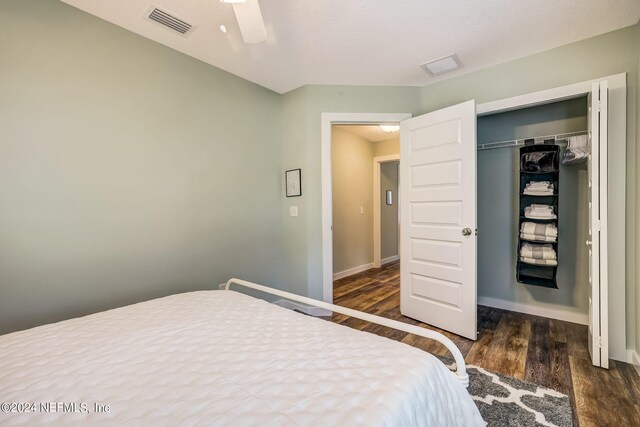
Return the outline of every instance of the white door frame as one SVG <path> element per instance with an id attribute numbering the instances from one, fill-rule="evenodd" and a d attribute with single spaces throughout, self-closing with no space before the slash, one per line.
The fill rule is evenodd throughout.
<path id="1" fill-rule="evenodd" d="M 400 160 L 400 153 L 392 155 L 375 157 L 373 159 L 373 260 L 374 269 L 381 267 L 381 206 L 382 204 L 380 196 L 381 186 L 380 188 L 381 164 Z M 396 199 L 397 206 L 399 206 L 399 184 Z M 400 241 L 398 238 L 398 255 L 400 255 Z"/>
<path id="2" fill-rule="evenodd" d="M 608 82 L 610 98 L 612 89 L 623 92 L 624 96 L 617 96 L 615 100 L 609 99 L 609 103 L 616 106 L 609 108 L 609 153 L 616 152 L 610 158 L 609 164 L 615 164 L 616 168 L 608 168 L 609 183 L 613 182 L 612 175 L 625 177 L 626 167 L 622 153 L 626 152 L 626 143 L 621 146 L 616 141 L 626 140 L 626 72 L 555 88 L 480 104 L 476 106 L 477 115 L 481 116 L 576 98 L 588 95 L 592 90 L 593 83 L 604 81 Z M 608 274 L 608 286 L 604 300 L 608 300 L 608 331 L 626 331 L 625 308 L 626 304 L 624 287 L 626 270 L 625 260 L 626 256 L 625 243 L 626 224 L 625 223 L 625 208 L 620 208 L 620 203 L 608 198 L 609 221 L 603 225 L 601 232 L 610 238 L 604 255 L 607 259 L 609 265 Z M 625 334 L 608 334 L 609 358 L 632 362 L 631 352 L 626 350 Z M 624 200 L 626 189 L 626 180 L 622 179 L 623 184 L 616 187 L 620 196 Z M 618 233 L 609 224 L 623 223 L 623 233 Z M 620 215 L 617 220 L 611 218 L 613 212 Z M 504 308 L 513 310 L 509 303 Z M 622 288 L 612 289 L 622 283 Z M 480 298 L 478 302 L 482 304 L 484 299 Z M 617 204 L 612 210 L 612 203 Z M 612 113 L 613 107 L 617 111 Z M 610 122 L 615 119 L 615 124 Z M 617 238 L 611 237 L 617 234 Z"/>
<path id="3" fill-rule="evenodd" d="M 412 117 L 411 113 L 321 113 L 321 166 L 322 188 L 322 249 L 323 279 L 323 301 L 333 303 L 333 277 L 332 214 L 332 190 L 331 157 L 332 125 L 337 124 L 383 124 L 388 123 L 395 124 Z"/>

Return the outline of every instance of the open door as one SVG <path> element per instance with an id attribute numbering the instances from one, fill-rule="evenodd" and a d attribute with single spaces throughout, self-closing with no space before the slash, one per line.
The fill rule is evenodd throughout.
<path id="1" fill-rule="evenodd" d="M 400 194 L 402 194 L 401 207 L 401 314 L 473 340 L 477 339 L 476 230 L 476 117 L 475 100 L 463 103 L 401 122 Z"/>
<path id="2" fill-rule="evenodd" d="M 609 368 L 608 335 L 608 302 L 607 223 L 607 209 L 608 201 L 607 190 L 608 162 L 607 158 L 608 142 L 608 90 L 607 81 L 592 84 L 592 91 L 589 98 L 589 134 L 591 146 L 591 153 L 588 164 L 589 176 L 589 239 L 586 243 L 589 247 L 589 282 L 590 286 L 589 303 L 589 315 L 588 346 L 593 365 L 605 368 Z"/>

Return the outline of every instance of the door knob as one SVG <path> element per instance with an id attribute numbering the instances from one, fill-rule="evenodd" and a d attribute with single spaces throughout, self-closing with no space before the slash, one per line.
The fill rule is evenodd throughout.
<path id="1" fill-rule="evenodd" d="M 469 228 L 463 228 L 462 231 L 462 235 L 465 236 L 470 236 L 472 234 L 472 230 Z"/>

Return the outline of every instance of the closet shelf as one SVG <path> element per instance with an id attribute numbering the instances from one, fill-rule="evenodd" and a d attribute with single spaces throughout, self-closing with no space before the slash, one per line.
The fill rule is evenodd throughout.
<path id="1" fill-rule="evenodd" d="M 532 175 L 539 175 L 550 174 L 555 173 L 560 171 L 558 170 L 552 170 L 548 171 L 535 171 L 537 172 L 529 171 L 521 171 L 521 174 Z"/>
<path id="2" fill-rule="evenodd" d="M 524 275 L 521 275 L 520 278 L 521 283 L 526 283 L 528 285 L 538 286 L 547 288 L 558 289 L 557 283 L 555 279 L 541 278 L 530 276 L 532 277 L 528 277 Z"/>
<path id="3" fill-rule="evenodd" d="M 557 240 L 555 241 L 549 241 L 533 240 L 520 237 L 520 240 L 526 242 L 541 244 L 547 244 L 556 245 L 558 244 Z"/>
<path id="4" fill-rule="evenodd" d="M 543 265 L 527 263 L 527 262 L 520 260 L 519 262 L 527 266 L 536 268 L 545 269 L 552 269 L 557 268 L 557 265 L 553 266 L 554 265 Z"/>
<path id="5" fill-rule="evenodd" d="M 545 197 L 557 197 L 558 195 L 557 193 L 546 195 L 524 194 L 526 193 L 523 192 L 522 191 L 521 196 L 532 197 L 540 198 Z"/>
<path id="6" fill-rule="evenodd" d="M 521 214 L 520 219 L 524 221 L 538 222 L 543 223 L 548 223 L 555 222 L 559 219 L 555 218 L 546 219 L 536 218 L 530 218 L 522 215 Z"/>

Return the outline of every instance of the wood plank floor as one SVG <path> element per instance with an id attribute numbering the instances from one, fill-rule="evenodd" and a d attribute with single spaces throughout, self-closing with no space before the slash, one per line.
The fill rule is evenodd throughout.
<path id="1" fill-rule="evenodd" d="M 590 361 L 587 346 L 587 326 L 482 306 L 478 306 L 478 319 L 479 337 L 475 342 L 403 316 L 399 312 L 399 263 L 395 262 L 378 269 L 372 269 L 334 282 L 334 303 L 340 305 L 438 331 L 450 338 L 461 350 L 467 363 L 554 389 L 569 396 L 574 411 L 574 426 L 640 426 L 640 378 L 632 366 L 623 362 L 611 361 L 609 370 L 593 367 Z M 337 314 L 333 314 L 331 320 L 354 328 L 371 332 L 418 347 L 435 354 L 444 355 L 449 354 L 442 345 L 426 339 Z"/>

